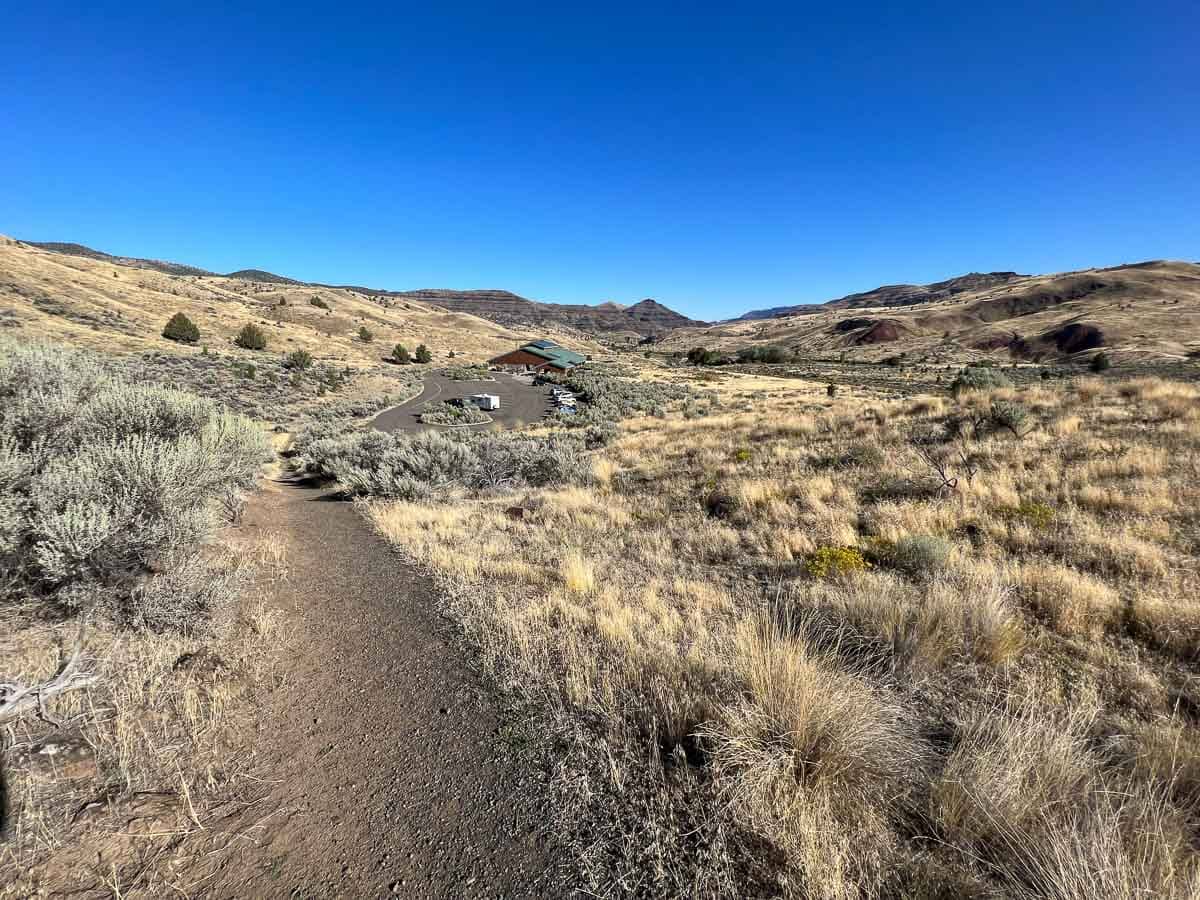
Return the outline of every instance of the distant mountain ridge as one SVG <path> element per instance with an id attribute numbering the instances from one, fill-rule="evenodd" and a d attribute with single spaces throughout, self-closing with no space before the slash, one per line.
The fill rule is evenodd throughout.
<path id="1" fill-rule="evenodd" d="M 826 309 L 855 309 L 873 307 L 893 307 L 908 306 L 948 299 L 958 294 L 990 288 L 1026 277 L 1015 272 L 993 272 L 989 273 L 970 273 L 930 284 L 922 285 L 907 284 L 885 285 L 866 292 L 855 293 L 820 304 L 802 304 L 749 311 L 733 321 L 764 319 L 816 313 Z"/>
<path id="2" fill-rule="evenodd" d="M 215 276 L 215 273 L 193 266 L 167 261 L 139 258 L 117 256 L 93 249 L 77 243 L 20 241 L 23 243 L 37 248 L 67 255 L 79 256 L 129 267 L 149 269 L 172 275 Z"/>
<path id="3" fill-rule="evenodd" d="M 779 347 L 797 357 L 836 357 L 858 361 L 902 360 L 946 365 L 979 358 L 1023 362 L 1085 360 L 1100 349 L 1118 361 L 1173 361 L 1200 359 L 1200 264 L 1183 261 L 1153 260 L 1129 264 L 1040 275 L 1018 275 L 1008 272 L 974 273 L 927 285 L 889 285 L 819 305 L 781 308 L 787 312 L 726 321 L 708 327 L 679 329 L 658 344 L 656 350 L 685 352 L 698 346 L 716 352 L 736 352 L 753 347 Z"/>
<path id="4" fill-rule="evenodd" d="M 133 257 L 116 256 L 77 243 L 21 241 L 30 246 L 61 254 L 86 257 L 128 267 L 150 269 L 167 274 L 206 277 L 225 277 L 280 285 L 348 290 L 367 295 L 406 298 L 436 305 L 449 311 L 467 313 L 509 327 L 564 326 L 591 333 L 626 333 L 646 337 L 662 335 L 677 327 L 698 326 L 706 323 L 691 319 L 649 298 L 628 306 L 609 301 L 594 306 L 534 301 L 505 290 L 475 290 L 423 289 L 404 291 L 300 281 L 259 269 L 243 269 L 228 273 L 219 273 L 179 263 Z"/>
<path id="5" fill-rule="evenodd" d="M 433 304 L 452 311 L 467 313 L 491 320 L 508 327 L 531 326 L 550 324 L 563 325 L 587 332 L 629 332 L 644 336 L 665 334 L 675 328 L 705 324 L 688 318 L 649 298 L 624 308 L 610 302 L 594 306 L 582 304 L 561 304 L 533 301 L 507 291 L 458 291 L 438 289 L 397 292 L 393 295 Z"/>

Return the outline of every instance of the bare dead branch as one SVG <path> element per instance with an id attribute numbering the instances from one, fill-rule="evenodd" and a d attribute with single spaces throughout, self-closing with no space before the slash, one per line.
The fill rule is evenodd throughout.
<path id="1" fill-rule="evenodd" d="M 99 676 L 94 672 L 84 667 L 83 647 L 87 620 L 81 623 L 73 649 L 54 677 L 40 684 L 26 685 L 16 682 L 0 683 L 0 723 L 11 721 L 28 712 L 35 712 L 46 717 L 44 704 L 46 699 L 91 685 L 97 681 Z"/>
<path id="2" fill-rule="evenodd" d="M 946 463 L 936 457 L 926 448 L 920 446 L 918 453 L 940 482 L 940 488 L 952 492 L 957 490 L 958 478 L 950 474 Z"/>

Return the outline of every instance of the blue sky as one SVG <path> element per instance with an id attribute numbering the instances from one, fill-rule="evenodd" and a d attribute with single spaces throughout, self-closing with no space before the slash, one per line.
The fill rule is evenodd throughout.
<path id="1" fill-rule="evenodd" d="M 1200 5 L 1193 2 L 748 4 L 520 5 L 233 4 L 204 11 L 191 4 L 19 4 L 6 11 L 0 71 L 0 233 L 35 240 L 71 240 L 116 253 L 178 260 L 221 271 L 254 266 L 305 279 L 389 287 L 505 288 L 536 299 L 591 303 L 651 296 L 695 317 L 720 318 L 752 308 L 822 300 L 885 283 L 934 280 L 972 270 L 1052 271 L 1162 257 L 1200 260 Z"/>

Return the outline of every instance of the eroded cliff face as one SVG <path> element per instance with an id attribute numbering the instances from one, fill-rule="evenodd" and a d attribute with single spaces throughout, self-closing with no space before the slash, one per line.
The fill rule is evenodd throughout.
<path id="1" fill-rule="evenodd" d="M 506 291 L 492 290 L 458 291 L 439 289 L 426 289 L 406 292 L 396 295 L 440 306 L 449 310 L 469 313 L 511 327 L 550 325 L 564 326 L 591 333 L 632 332 L 646 336 L 665 333 L 677 327 L 704 324 L 686 317 L 651 299 L 645 299 L 628 307 L 609 302 L 594 306 L 578 304 L 560 304 L 535 302 Z"/>

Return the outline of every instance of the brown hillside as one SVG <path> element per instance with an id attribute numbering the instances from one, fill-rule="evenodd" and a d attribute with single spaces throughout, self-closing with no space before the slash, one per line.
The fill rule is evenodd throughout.
<path id="1" fill-rule="evenodd" d="M 463 291 L 425 289 L 398 293 L 393 296 L 417 299 L 452 310 L 467 312 L 513 327 L 532 327 L 542 329 L 550 327 L 570 328 L 587 334 L 612 336 L 623 334 L 638 337 L 664 334 L 675 328 L 703 324 L 686 317 L 651 299 L 645 299 L 626 308 L 611 302 L 596 305 L 545 303 L 533 301 L 508 292 L 495 290 Z"/>
<path id="2" fill-rule="evenodd" d="M 659 336 L 674 328 L 703 324 L 686 317 L 651 299 L 645 299 L 629 307 L 610 301 L 596 305 L 547 303 L 530 300 L 505 290 L 474 290 L 428 289 L 397 291 L 346 284 L 331 284 L 300 281 L 260 269 L 243 269 L 223 275 L 179 263 L 133 257 L 120 257 L 76 243 L 23 241 L 22 245 L 67 256 L 84 258 L 130 268 L 158 271 L 167 274 L 222 278 L 262 284 L 340 291 L 377 300 L 385 305 L 394 302 L 414 301 L 438 306 L 448 311 L 476 316 L 518 330 L 533 329 L 540 333 L 556 331 L 575 343 L 582 336 L 603 334 L 606 338 L 620 342 L 635 342 L 647 336 Z"/>
<path id="3" fill-rule="evenodd" d="M 52 251 L 0 236 L 0 326 L 23 337 L 52 339 L 101 350 L 128 352 L 151 350 L 193 353 L 200 349 L 173 343 L 160 336 L 165 322 L 176 312 L 183 312 L 201 329 L 201 344 L 223 352 L 237 352 L 232 337 L 249 321 L 266 329 L 271 356 L 302 348 L 319 360 L 336 360 L 352 365 L 375 365 L 398 342 L 411 350 L 425 342 L 439 361 L 451 350 L 466 362 L 484 360 L 534 336 L 550 336 L 586 350 L 592 345 L 547 326 L 536 331 L 511 329 L 466 313 L 448 311 L 413 298 L 374 296 L 351 290 L 261 280 L 262 273 L 247 270 L 245 277 L 170 274 L 153 267 L 124 265 L 123 258 Z M 357 339 L 362 326 L 375 336 L 370 344 Z"/>
<path id="4" fill-rule="evenodd" d="M 702 328 L 679 328 L 659 345 L 664 349 L 685 350 L 697 346 L 729 351 L 756 345 L 780 345 L 804 354 L 845 354 L 848 359 L 875 360 L 902 352 L 925 355 L 935 360 L 986 356 L 1034 360 L 1061 358 L 1102 348 L 1127 361 L 1182 358 L 1200 348 L 1200 264 L 1158 261 L 1117 267 L 1041 276 L 1014 276 L 1010 273 L 970 276 L 928 286 L 941 292 L 936 298 L 904 304 L 900 287 L 884 288 L 818 307 L 806 307 L 803 313 L 763 319 L 741 319 Z M 878 307 L 863 306 L 860 299 L 873 295 L 884 300 Z M 887 316 L 870 315 L 873 308 Z"/>

